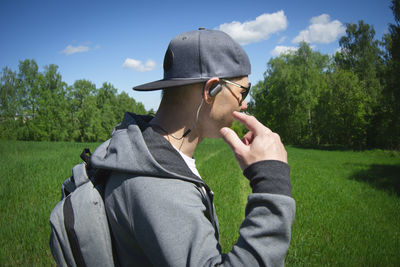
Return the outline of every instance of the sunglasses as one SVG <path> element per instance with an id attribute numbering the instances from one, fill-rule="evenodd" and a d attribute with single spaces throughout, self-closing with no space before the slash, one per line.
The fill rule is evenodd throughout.
<path id="1" fill-rule="evenodd" d="M 244 90 L 241 93 L 242 98 L 241 99 L 239 102 L 239 106 L 241 106 L 242 103 L 244 99 L 245 99 L 249 92 L 251 87 L 251 83 L 249 83 L 248 87 L 245 87 L 241 85 L 236 83 L 229 80 L 223 79 L 219 79 L 224 82 L 238 87 Z M 228 86 L 227 88 L 231 91 L 232 95 L 233 93 Z"/>

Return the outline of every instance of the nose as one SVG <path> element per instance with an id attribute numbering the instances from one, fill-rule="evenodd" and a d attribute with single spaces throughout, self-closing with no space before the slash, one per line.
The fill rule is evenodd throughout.
<path id="1" fill-rule="evenodd" d="M 245 100 L 244 100 L 241 105 L 240 108 L 241 111 L 243 111 L 247 109 L 247 104 Z"/>

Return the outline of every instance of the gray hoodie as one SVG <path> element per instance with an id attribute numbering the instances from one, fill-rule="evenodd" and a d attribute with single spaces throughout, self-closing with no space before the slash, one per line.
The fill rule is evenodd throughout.
<path id="1" fill-rule="evenodd" d="M 217 216 L 212 202 L 213 196 L 209 187 L 198 177 L 191 172 L 180 155 L 167 140 L 152 129 L 148 123 L 152 117 L 126 113 L 122 123 L 115 128 L 111 139 L 100 145 L 92 155 L 92 163 L 95 167 L 112 170 L 105 192 L 105 204 L 118 260 L 121 266 L 282 266 L 290 243 L 291 227 L 295 214 L 295 202 L 291 195 L 288 164 L 277 161 L 262 161 L 249 166 L 243 174 L 249 179 L 253 193 L 249 195 L 245 212 L 246 216 L 239 230 L 240 235 L 236 243 L 228 254 L 222 254 L 219 240 Z"/>

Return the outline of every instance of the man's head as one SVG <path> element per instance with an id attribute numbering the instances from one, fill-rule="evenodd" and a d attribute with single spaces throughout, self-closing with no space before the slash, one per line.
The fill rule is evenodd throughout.
<path id="1" fill-rule="evenodd" d="M 187 32 L 181 34 L 172 39 L 165 54 L 163 67 L 164 69 L 164 79 L 140 85 L 133 88 L 134 90 L 143 91 L 164 89 L 196 83 L 205 82 L 214 77 L 223 78 L 227 78 L 248 76 L 251 71 L 250 61 L 246 53 L 240 45 L 227 34 L 221 31 L 201 28 L 199 30 Z"/>
<path id="2" fill-rule="evenodd" d="M 205 129 L 209 129 L 205 135 L 211 137 L 217 137 L 219 128 L 226 126 L 230 126 L 233 121 L 232 112 L 236 110 L 242 110 L 246 108 L 246 102 L 243 101 L 248 92 L 249 87 L 248 76 L 251 71 L 249 59 L 243 48 L 228 35 L 222 31 L 201 29 L 184 33 L 174 38 L 170 43 L 164 57 L 164 79 L 137 86 L 132 89 L 142 91 L 163 89 L 163 99 L 161 105 L 170 112 L 177 109 L 190 113 L 192 109 L 196 110 L 200 103 L 204 103 L 199 118 L 199 125 L 195 126 L 200 130 L 201 126 Z"/>
<path id="3" fill-rule="evenodd" d="M 237 77 L 226 79 L 215 77 L 210 79 L 204 84 L 203 97 L 205 103 L 203 115 L 202 125 L 207 131 L 206 137 L 219 137 L 219 130 L 224 127 L 230 127 L 232 124 L 234 119 L 232 115 L 233 111 L 239 111 L 244 110 L 248 107 L 243 97 L 246 96 L 250 86 L 247 76 Z M 214 91 L 219 89 L 219 91 L 214 97 Z"/>

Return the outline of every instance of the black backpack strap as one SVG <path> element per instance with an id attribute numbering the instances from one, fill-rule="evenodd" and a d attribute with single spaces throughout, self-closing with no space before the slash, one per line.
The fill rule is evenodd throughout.
<path id="1" fill-rule="evenodd" d="M 73 208 L 72 209 L 70 194 L 66 199 L 63 207 L 64 221 L 64 225 L 73 255 L 73 256 L 78 267 L 85 267 L 86 265 L 84 258 L 80 249 L 80 248 L 77 236 L 74 229 L 75 223 Z"/>
<path id="2" fill-rule="evenodd" d="M 112 172 L 111 170 L 99 169 L 98 168 L 94 174 L 93 179 L 92 181 L 96 188 L 99 192 L 103 199 L 104 201 L 105 195 L 105 187 L 108 180 Z M 112 232 L 111 227 L 109 227 L 112 245 L 112 250 L 115 267 L 117 267 L 121 266 L 119 259 L 117 255 L 115 244 L 115 240 Z M 109 221 L 107 216 L 108 225 L 110 226 L 110 225 Z"/>
<path id="3" fill-rule="evenodd" d="M 87 167 L 91 168 L 90 161 L 91 153 L 89 148 L 84 148 L 81 154 L 80 155 L 81 159 L 86 163 Z"/>

